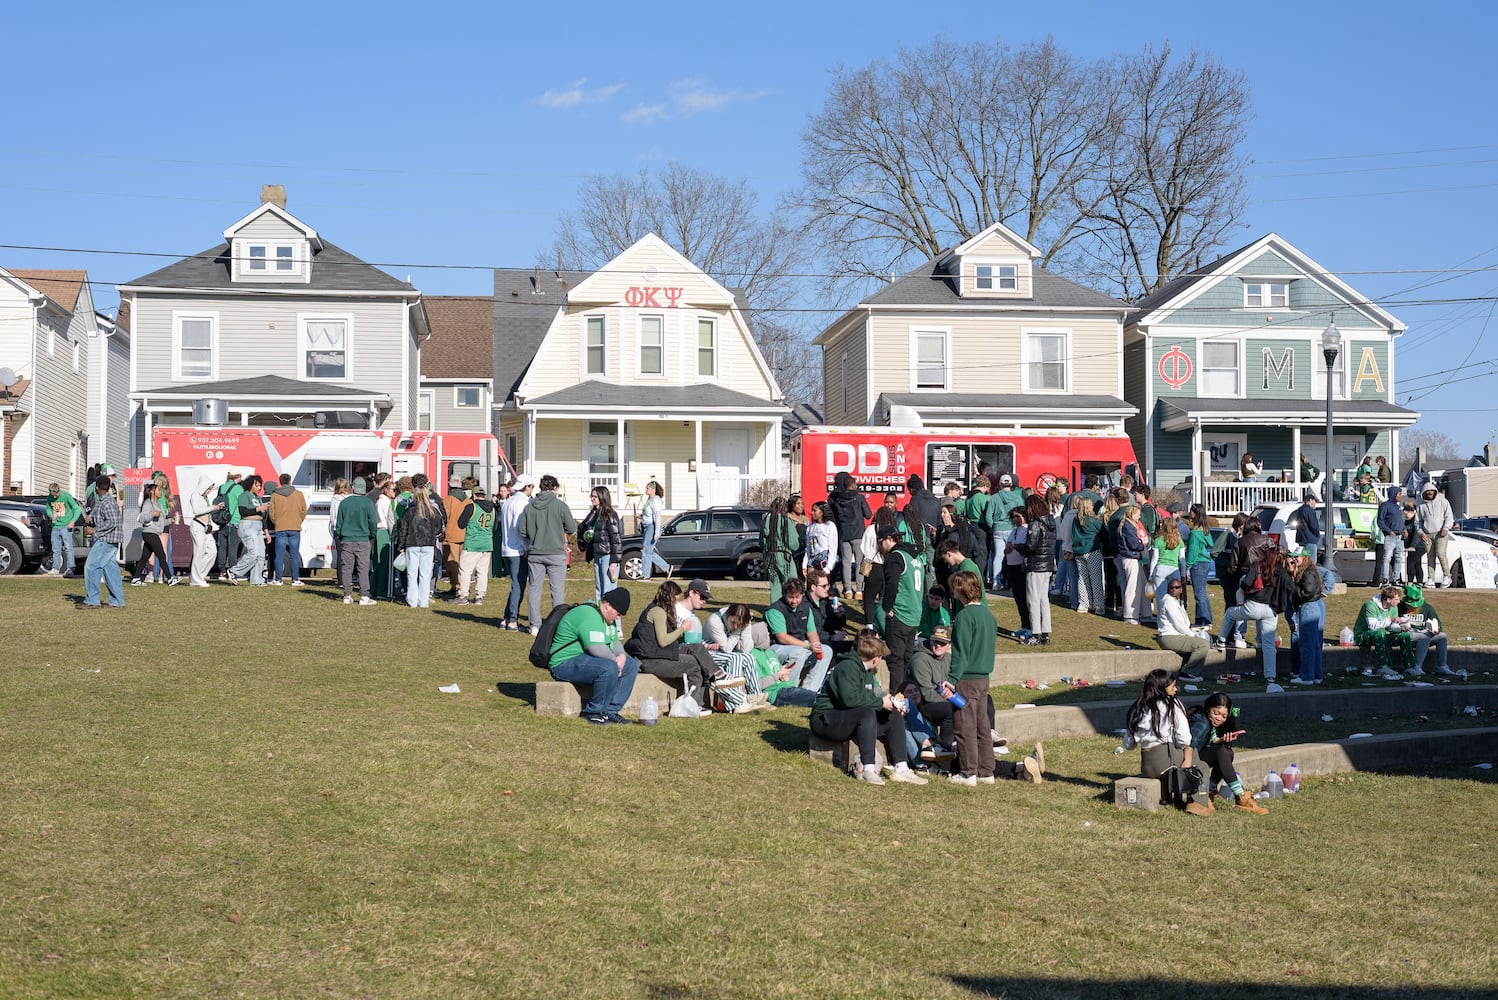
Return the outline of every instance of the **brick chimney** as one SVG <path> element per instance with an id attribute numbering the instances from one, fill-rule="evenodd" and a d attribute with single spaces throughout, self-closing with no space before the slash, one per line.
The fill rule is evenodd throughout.
<path id="1" fill-rule="evenodd" d="M 262 185 L 260 200 L 262 204 L 270 203 L 275 205 L 282 210 L 286 210 L 286 197 L 284 185 L 276 184 Z"/>

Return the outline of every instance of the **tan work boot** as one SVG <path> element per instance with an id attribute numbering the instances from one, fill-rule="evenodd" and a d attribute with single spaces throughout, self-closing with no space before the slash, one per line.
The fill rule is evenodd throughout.
<path id="1" fill-rule="evenodd" d="M 1256 802 L 1249 793 L 1245 793 L 1237 797 L 1234 804 L 1237 809 L 1259 815 L 1263 815 L 1268 813 L 1267 809 Z"/>
<path id="2" fill-rule="evenodd" d="M 1216 811 L 1208 806 L 1204 806 L 1194 800 L 1187 802 L 1184 811 L 1190 814 L 1200 816 L 1210 816 Z"/>

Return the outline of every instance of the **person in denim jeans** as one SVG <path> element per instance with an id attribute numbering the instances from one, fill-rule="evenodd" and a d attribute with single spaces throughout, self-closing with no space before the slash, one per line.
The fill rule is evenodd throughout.
<path id="1" fill-rule="evenodd" d="M 1402 576 L 1402 569 L 1405 525 L 1400 497 L 1400 487 L 1394 486 L 1389 489 L 1388 498 L 1377 510 L 1377 526 L 1384 536 L 1379 548 L 1380 558 L 1378 586 L 1388 586 L 1398 582 Z"/>
<path id="2" fill-rule="evenodd" d="M 77 607 L 84 609 L 100 607 L 101 582 L 108 587 L 110 607 L 123 608 L 123 582 L 117 559 L 117 552 L 121 537 L 121 514 L 119 502 L 114 495 L 112 482 L 108 476 L 101 475 L 95 480 L 92 499 L 85 511 L 85 519 L 95 530 L 84 570 L 85 598 Z"/>
<path id="3" fill-rule="evenodd" d="M 1214 649 L 1224 649 L 1228 636 L 1240 622 L 1254 621 L 1256 625 L 1256 644 L 1263 661 L 1263 671 L 1268 693 L 1279 693 L 1284 690 L 1277 682 L 1275 635 L 1277 630 L 1279 607 L 1288 605 L 1288 590 L 1294 585 L 1281 563 L 1281 550 L 1275 545 L 1265 545 L 1258 549 L 1258 559 L 1245 567 L 1241 584 L 1243 601 L 1241 605 L 1227 609 L 1223 616 L 1217 639 L 1213 643 Z"/>
<path id="4" fill-rule="evenodd" d="M 270 521 L 273 529 L 274 553 L 272 584 L 282 586 L 285 561 L 289 558 L 291 583 L 293 587 L 301 586 L 300 577 L 300 537 L 307 510 L 305 495 L 293 486 L 291 474 L 283 473 L 279 476 L 279 486 L 272 492 L 269 502 Z"/>
<path id="5" fill-rule="evenodd" d="M 518 529 L 520 519 L 530 502 L 536 484 L 531 476 L 522 473 L 512 484 L 512 494 L 502 503 L 499 520 L 501 529 L 500 555 L 505 561 L 510 582 L 510 588 L 504 614 L 503 628 L 517 632 L 521 603 L 525 598 L 528 579 L 527 554 L 527 542 Z M 530 623 L 538 626 L 539 622 Z"/>
<path id="6" fill-rule="evenodd" d="M 630 607 L 630 593 L 622 588 L 616 588 L 605 595 L 599 604 L 582 604 L 569 609 L 558 622 L 548 661 L 549 672 L 555 680 L 591 686 L 589 700 L 582 708 L 581 718 L 593 724 L 629 723 L 619 712 L 631 695 L 639 669 L 639 662 L 624 652 L 618 621 Z"/>
<path id="7" fill-rule="evenodd" d="M 74 567 L 75 555 L 72 529 L 74 524 L 82 517 L 82 509 L 75 498 L 61 488 L 60 484 L 53 482 L 49 487 L 47 510 L 51 526 L 51 549 L 53 560 L 49 573 L 53 574 L 71 575 Z"/>
<path id="8" fill-rule="evenodd" d="M 646 483 L 644 504 L 641 513 L 642 535 L 641 580 L 647 581 L 651 579 L 654 567 L 658 566 L 670 576 L 674 569 L 656 553 L 655 542 L 661 527 L 660 518 L 663 508 L 663 490 L 659 483 L 652 481 Z"/>
<path id="9" fill-rule="evenodd" d="M 1325 621 L 1324 580 L 1321 571 L 1309 549 L 1302 549 L 1291 555 L 1291 573 L 1294 580 L 1292 654 L 1298 666 L 1297 676 L 1291 678 L 1291 684 L 1308 685 L 1323 683 L 1323 641 Z"/>

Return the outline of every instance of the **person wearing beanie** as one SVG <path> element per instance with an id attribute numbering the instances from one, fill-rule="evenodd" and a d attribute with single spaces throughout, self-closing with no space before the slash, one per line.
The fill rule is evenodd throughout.
<path id="1" fill-rule="evenodd" d="M 1448 663 L 1448 637 L 1441 627 L 1439 616 L 1429 601 L 1424 598 L 1422 586 L 1411 583 L 1405 587 L 1398 606 L 1398 615 L 1407 622 L 1414 645 L 1413 667 L 1405 672 L 1419 678 L 1423 673 L 1423 663 L 1432 644 L 1436 648 L 1438 662 L 1434 669 L 1435 673 L 1449 677 L 1457 676 Z"/>
<path id="2" fill-rule="evenodd" d="M 638 661 L 625 653 L 618 621 L 630 608 L 631 594 L 622 587 L 608 591 L 600 602 L 577 605 L 564 613 L 557 626 L 550 648 L 549 671 L 554 680 L 591 685 L 590 696 L 581 713 L 584 720 L 597 725 L 629 723 L 619 712 L 631 695 L 639 669 Z"/>

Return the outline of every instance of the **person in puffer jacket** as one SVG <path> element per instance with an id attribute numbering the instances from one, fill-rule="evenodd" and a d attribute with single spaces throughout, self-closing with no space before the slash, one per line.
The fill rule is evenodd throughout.
<path id="1" fill-rule="evenodd" d="M 432 500 L 429 485 L 424 482 L 418 486 L 413 485 L 412 500 L 397 523 L 393 545 L 396 554 L 405 553 L 407 578 L 406 603 L 411 607 L 429 607 L 433 586 L 433 574 L 438 550 L 444 540 L 447 524 L 446 513 L 443 505 Z"/>
<path id="2" fill-rule="evenodd" d="M 1018 547 L 1024 558 L 1026 592 L 1030 614 L 1032 634 L 1022 641 L 1027 645 L 1050 645 L 1051 620 L 1049 594 L 1051 578 L 1056 568 L 1056 551 L 1057 525 L 1045 497 L 1031 494 L 1026 503 L 1029 522 L 1026 540 Z"/>
<path id="3" fill-rule="evenodd" d="M 850 472 L 841 472 L 834 478 L 835 488 L 830 494 L 827 501 L 838 536 L 839 547 L 838 560 L 841 565 L 841 596 L 845 599 L 852 598 L 857 591 L 856 576 L 861 558 L 861 541 L 867 524 L 874 515 L 865 497 L 857 489 L 856 481 Z"/>
<path id="4" fill-rule="evenodd" d="M 1139 624 L 1147 604 L 1145 599 L 1141 564 L 1147 553 L 1147 535 L 1143 526 L 1139 508 L 1133 505 L 1126 505 L 1117 526 L 1117 559 L 1123 621 L 1128 624 Z"/>

